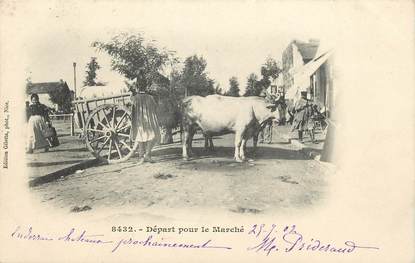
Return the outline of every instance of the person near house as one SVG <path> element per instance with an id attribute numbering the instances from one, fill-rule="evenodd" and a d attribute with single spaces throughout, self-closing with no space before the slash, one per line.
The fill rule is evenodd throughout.
<path id="1" fill-rule="evenodd" d="M 48 113 L 48 108 L 44 105 L 39 102 L 39 96 L 36 94 L 31 94 L 31 103 L 27 110 L 28 119 L 27 128 L 27 132 L 26 153 L 32 153 L 36 149 L 44 149 L 46 153 L 49 149 L 49 144 L 44 136 L 43 131 L 50 125 L 50 121 Z"/>
<path id="2" fill-rule="evenodd" d="M 267 120 L 263 125 L 261 130 L 259 133 L 259 143 L 266 143 L 271 144 L 272 142 L 273 120 Z M 276 103 L 275 98 L 276 97 L 265 90 L 263 90 L 260 94 L 259 96 L 265 99 L 268 103 L 273 104 L 275 104 Z"/>
<path id="3" fill-rule="evenodd" d="M 287 124 L 292 126 L 294 118 L 294 104 L 293 100 L 288 100 L 287 103 L 287 109 L 286 111 L 288 116 L 288 120 L 286 122 Z"/>
<path id="4" fill-rule="evenodd" d="M 131 132 L 133 137 L 138 144 L 139 158 L 139 164 L 142 164 L 144 162 L 153 162 L 151 158 L 151 151 L 154 146 L 159 143 L 161 138 L 159 122 L 157 114 L 157 105 L 153 97 L 149 94 L 147 94 L 144 88 L 137 88 L 137 92 L 135 92 L 131 95 L 132 109 L 132 127 Z"/>
<path id="5" fill-rule="evenodd" d="M 313 108 L 313 104 L 307 100 L 307 92 L 301 92 L 301 97 L 294 105 L 293 111 L 294 115 L 292 126 L 292 131 L 298 130 L 298 137 L 300 142 L 303 142 L 303 134 L 306 130 L 309 134 L 313 143 L 315 141 L 314 134 L 314 129 Z"/>
<path id="6" fill-rule="evenodd" d="M 285 95 L 280 93 L 278 93 L 277 100 L 276 99 L 277 104 L 277 108 L 279 113 L 279 117 L 278 126 L 283 126 L 285 125 L 287 121 L 286 117 L 287 111 L 287 107 L 288 107 L 285 99 Z"/>

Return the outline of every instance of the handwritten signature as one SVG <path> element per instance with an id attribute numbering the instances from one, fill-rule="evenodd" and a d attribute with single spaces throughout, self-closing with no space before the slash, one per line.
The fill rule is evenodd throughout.
<path id="1" fill-rule="evenodd" d="M 63 235 L 55 237 L 37 233 L 34 232 L 33 227 L 23 228 L 18 225 L 11 235 L 12 238 L 35 241 L 50 241 L 70 243 L 76 242 L 79 243 L 99 245 L 114 244 L 111 251 L 113 253 L 119 250 L 123 246 L 130 246 L 167 248 L 188 249 L 222 249 L 229 250 L 233 247 L 214 245 L 211 239 L 197 243 L 193 243 L 169 241 L 166 240 L 162 237 L 156 238 L 152 234 L 141 240 L 131 238 L 121 239 L 117 241 L 105 239 L 104 234 L 87 234 L 86 230 L 77 231 L 75 228 L 71 228 L 68 232 Z"/>
<path id="2" fill-rule="evenodd" d="M 280 229 L 273 223 L 270 227 L 263 224 L 254 224 L 248 234 L 248 236 L 253 238 L 254 245 L 249 246 L 246 250 L 264 254 L 267 256 L 274 252 L 292 253 L 311 252 L 346 254 L 352 253 L 362 249 L 371 250 L 379 250 L 380 248 L 372 246 L 366 246 L 358 245 L 355 241 L 347 240 L 338 245 L 331 242 L 324 242 L 317 238 L 313 237 L 306 237 L 298 230 L 296 225 L 286 226 Z M 61 235 L 48 235 L 36 233 L 32 226 L 26 227 L 17 226 L 11 234 L 11 238 L 23 240 L 47 242 L 78 243 L 102 246 L 106 245 L 111 246 L 111 252 L 114 253 L 124 248 L 142 247 L 147 248 L 162 248 L 185 249 L 210 249 L 229 250 L 234 249 L 230 246 L 222 245 L 218 245 L 211 239 L 207 239 L 200 242 L 178 242 L 171 239 L 166 239 L 160 235 L 149 235 L 142 238 L 125 237 L 117 240 L 112 240 L 102 234 L 92 234 L 84 230 L 78 230 L 73 228 Z"/>
<path id="3" fill-rule="evenodd" d="M 339 253 L 346 254 L 355 252 L 358 249 L 367 249 L 378 250 L 381 248 L 370 246 L 365 246 L 357 245 L 355 241 L 348 240 L 340 245 L 336 245 L 331 242 L 324 242 L 316 238 L 307 238 L 297 230 L 297 225 L 285 226 L 279 236 L 276 224 L 272 224 L 270 229 L 266 229 L 266 224 L 261 224 L 259 225 L 255 224 L 248 233 L 248 235 L 254 236 L 256 244 L 247 248 L 248 251 L 262 252 L 269 256 L 272 252 L 281 251 L 288 253 L 293 253 L 299 251 L 316 251 L 324 253 Z"/>

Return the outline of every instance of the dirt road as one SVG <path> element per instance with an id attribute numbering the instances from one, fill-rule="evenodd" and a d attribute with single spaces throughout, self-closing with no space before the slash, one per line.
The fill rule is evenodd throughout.
<path id="1" fill-rule="evenodd" d="M 319 203 L 323 199 L 327 186 L 327 179 L 333 171 L 329 166 L 314 160 L 307 159 L 305 155 L 294 149 L 292 145 L 282 141 L 271 144 L 260 144 L 255 159 L 244 163 L 237 163 L 233 161 L 233 134 L 214 139 L 216 149 L 215 153 L 205 153 L 203 149 L 203 140 L 199 136 L 194 143 L 196 157 L 189 161 L 182 161 L 180 143 L 158 148 L 154 152 L 154 164 L 146 163 L 142 165 L 135 164 L 136 157 L 122 164 L 104 165 L 88 169 L 54 182 L 32 188 L 32 192 L 44 203 L 69 211 L 92 210 L 107 207 L 118 207 L 126 205 L 144 209 L 152 207 L 163 208 L 209 208 L 241 213 L 257 213 L 274 212 L 283 209 L 303 209 Z"/>

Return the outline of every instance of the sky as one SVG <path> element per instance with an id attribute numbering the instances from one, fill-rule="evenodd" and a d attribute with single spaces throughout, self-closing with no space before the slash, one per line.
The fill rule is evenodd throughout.
<path id="1" fill-rule="evenodd" d="M 195 54 L 206 58 L 208 75 L 225 90 L 229 87 L 229 77 L 236 76 L 240 84 L 241 90 L 245 88 L 247 76 L 251 73 L 259 74 L 260 66 L 269 56 L 279 61 L 283 50 L 293 38 L 307 41 L 310 38 L 331 41 L 335 29 L 330 21 L 336 19 L 331 2 L 316 2 L 311 5 L 285 2 L 255 1 L 230 1 L 226 3 L 211 1 L 174 1 L 170 2 L 158 1 L 153 2 L 147 1 L 92 1 L 40 1 L 40 5 L 22 5 L 18 7 L 19 14 L 29 16 L 24 26 L 23 46 L 27 76 L 34 82 L 43 82 L 65 80 L 72 90 L 74 86 L 73 62 L 77 62 L 77 86 L 79 90 L 85 77 L 85 67 L 91 56 L 97 57 L 101 68 L 97 73 L 100 81 L 108 82 L 112 85 L 123 85 L 123 77 L 110 70 L 110 57 L 103 53 L 99 53 L 90 46 L 93 41 L 98 40 L 105 41 L 118 32 L 122 31 L 141 32 L 148 39 L 156 40 L 159 46 L 175 51 L 182 62 L 187 57 Z"/>

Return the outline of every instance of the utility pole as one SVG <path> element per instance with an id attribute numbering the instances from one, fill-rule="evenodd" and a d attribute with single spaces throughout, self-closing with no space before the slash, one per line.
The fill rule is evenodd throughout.
<path id="1" fill-rule="evenodd" d="M 73 62 L 74 74 L 74 94 L 75 100 L 77 96 L 76 89 L 76 62 Z"/>

